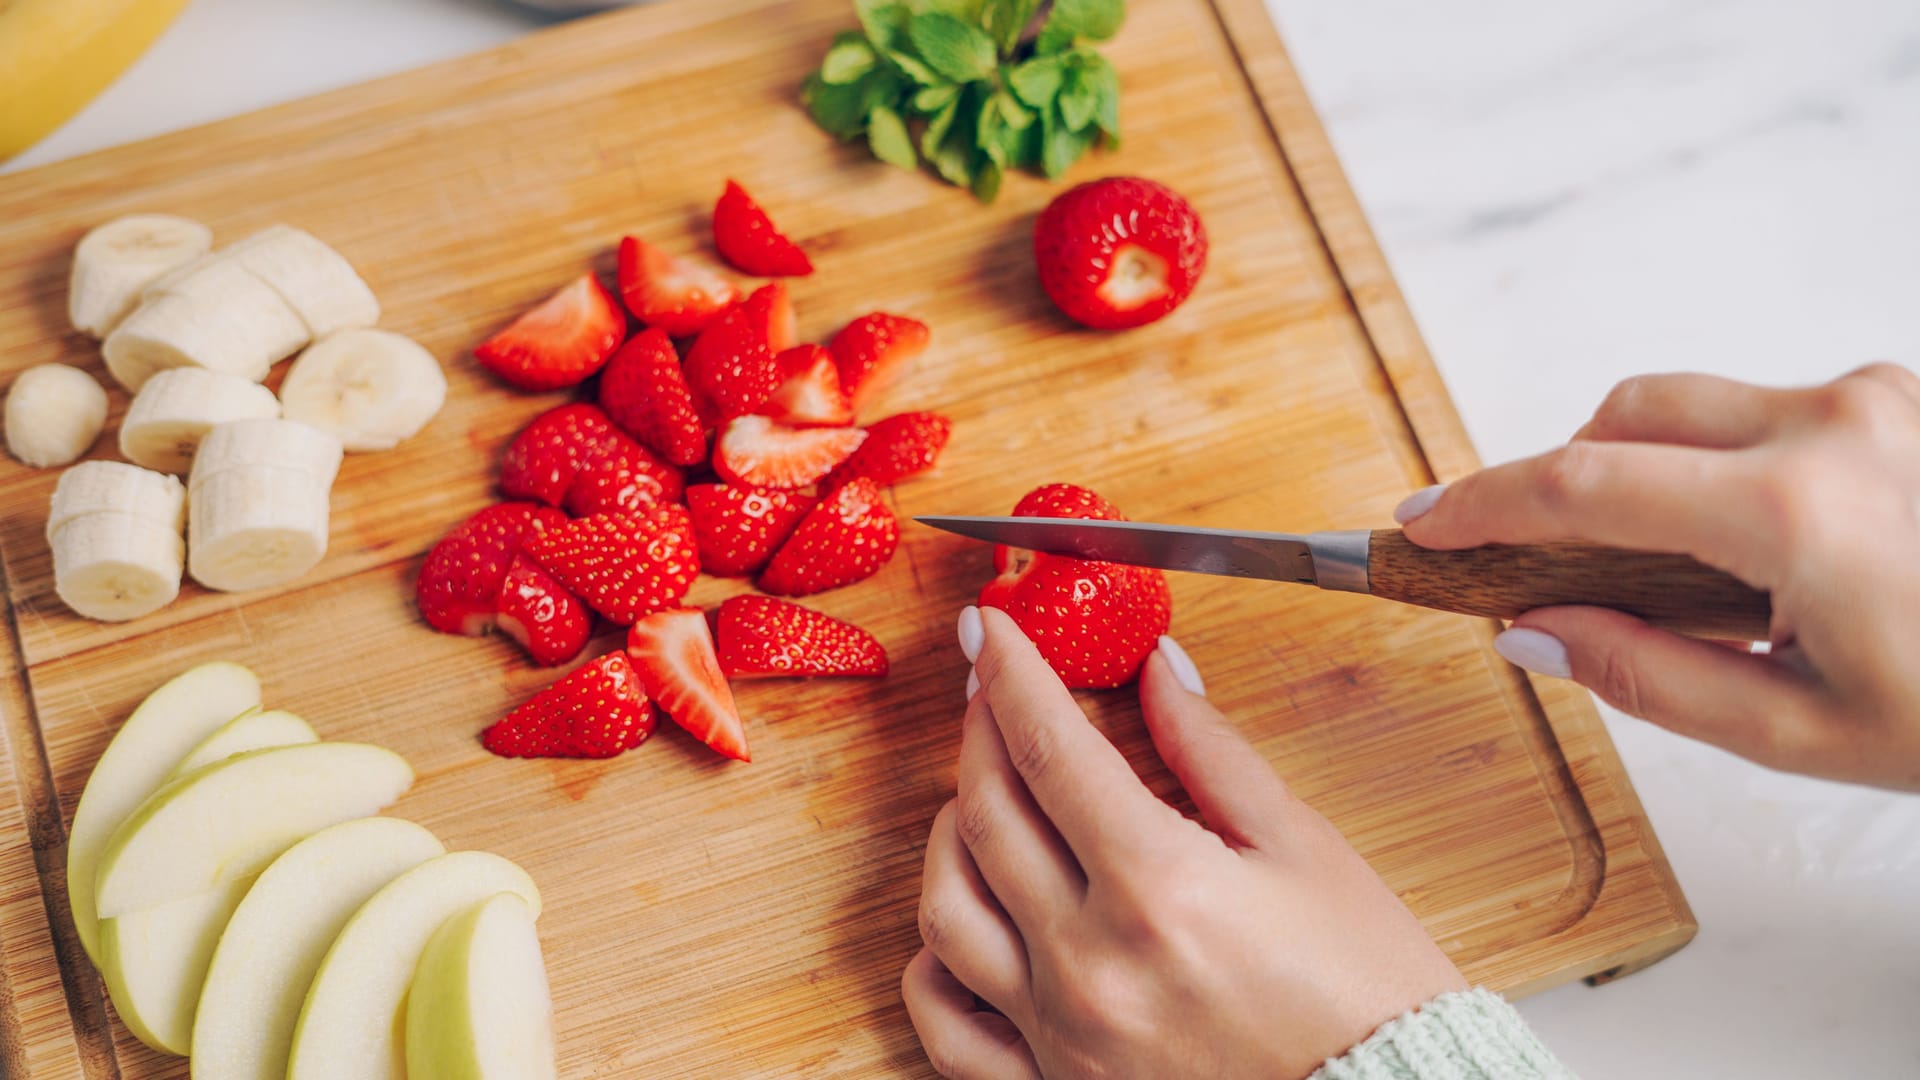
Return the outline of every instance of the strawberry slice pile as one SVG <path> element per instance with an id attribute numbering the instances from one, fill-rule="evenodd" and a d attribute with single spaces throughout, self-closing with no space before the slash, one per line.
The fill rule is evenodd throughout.
<path id="1" fill-rule="evenodd" d="M 779 280 L 748 290 L 699 257 L 671 253 L 629 235 L 618 245 L 616 290 L 586 272 L 476 347 L 475 358 L 509 385 L 533 392 L 592 386 L 591 392 L 538 416 L 511 441 L 500 462 L 502 502 L 475 513 L 431 550 L 417 580 L 417 603 L 427 624 L 444 633 L 478 635 L 497 629 L 518 642 L 538 665 L 558 667 L 578 661 L 601 622 L 629 628 L 624 648 L 586 662 L 485 730 L 483 746 L 508 757 L 613 757 L 645 741 L 662 712 L 721 755 L 747 761 L 747 736 L 727 680 L 781 676 L 885 676 L 887 652 L 867 631 L 797 604 L 763 595 L 734 596 L 710 614 L 685 602 L 698 575 L 751 578 L 765 594 L 805 596 L 857 583 L 881 571 L 899 546 L 899 526 L 882 490 L 935 466 L 952 425 L 936 412 L 906 412 L 857 427 L 857 418 L 929 345 L 928 327 L 907 317 L 877 312 L 855 319 L 823 346 L 798 341 L 788 288 Z M 813 263 L 739 184 L 729 181 L 712 218 L 714 247 L 734 270 L 765 277 L 810 275 Z"/>

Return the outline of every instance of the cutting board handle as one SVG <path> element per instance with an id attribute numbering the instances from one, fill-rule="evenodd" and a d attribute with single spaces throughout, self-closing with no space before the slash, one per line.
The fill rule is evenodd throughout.
<path id="1" fill-rule="evenodd" d="M 1655 626 L 1691 636 L 1735 640 L 1767 640 L 1772 611 L 1769 595 L 1684 555 L 1652 554 L 1578 543 L 1486 547 L 1454 551 L 1436 551 L 1414 545 L 1398 530 L 1372 531 L 1367 561 L 1371 594 L 1442 611 L 1510 619 L 1534 608 L 1563 605 L 1601 606 L 1629 612 Z"/>

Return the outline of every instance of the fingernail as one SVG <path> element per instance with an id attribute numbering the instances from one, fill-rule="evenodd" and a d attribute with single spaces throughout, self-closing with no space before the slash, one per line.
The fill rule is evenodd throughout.
<path id="1" fill-rule="evenodd" d="M 984 628 L 981 615 L 977 607 L 970 605 L 961 610 L 958 621 L 958 639 L 962 651 L 969 663 L 975 662 L 984 643 Z"/>
<path id="2" fill-rule="evenodd" d="M 976 670 L 970 669 L 966 687 L 966 698 L 969 702 L 975 697 L 980 688 L 980 684 Z"/>
<path id="3" fill-rule="evenodd" d="M 1185 689 L 1197 696 L 1206 697 L 1205 686 L 1197 667 L 1183 648 L 1171 636 L 1163 635 L 1158 639 L 1158 649 L 1176 680 Z"/>
<path id="4" fill-rule="evenodd" d="M 1567 648 L 1560 640 L 1545 632 L 1529 628 L 1511 628 L 1496 636 L 1493 643 L 1496 652 L 1509 662 L 1530 672 L 1560 678 L 1571 678 L 1571 668 Z"/>
<path id="5" fill-rule="evenodd" d="M 1393 518 L 1399 524 L 1404 525 L 1422 516 L 1432 509 L 1445 490 L 1446 484 L 1435 484 L 1412 494 L 1399 503 L 1393 511 Z"/>

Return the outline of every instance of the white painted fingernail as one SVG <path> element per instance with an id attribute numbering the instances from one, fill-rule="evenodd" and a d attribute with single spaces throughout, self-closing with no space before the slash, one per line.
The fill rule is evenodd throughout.
<path id="1" fill-rule="evenodd" d="M 1399 524 L 1404 525 L 1422 516 L 1432 509 L 1445 490 L 1446 484 L 1435 484 L 1412 494 L 1399 503 L 1393 511 L 1393 518 Z"/>
<path id="2" fill-rule="evenodd" d="M 1531 672 L 1559 678 L 1569 678 L 1572 673 L 1567 648 L 1560 640 L 1545 632 L 1529 628 L 1511 628 L 1496 636 L 1493 643 L 1496 652 L 1511 663 Z"/>
<path id="3" fill-rule="evenodd" d="M 970 605 L 961 610 L 958 621 L 958 636 L 961 649 L 969 663 L 975 662 L 984 643 L 984 628 L 981 615 L 977 607 Z"/>
<path id="4" fill-rule="evenodd" d="M 1171 636 L 1163 635 L 1158 640 L 1158 649 L 1176 680 L 1185 689 L 1197 696 L 1206 697 L 1206 692 L 1203 680 L 1195 664 L 1183 648 Z"/>
<path id="5" fill-rule="evenodd" d="M 980 688 L 980 684 L 976 670 L 970 669 L 966 687 L 966 699 L 970 701 L 976 696 Z"/>

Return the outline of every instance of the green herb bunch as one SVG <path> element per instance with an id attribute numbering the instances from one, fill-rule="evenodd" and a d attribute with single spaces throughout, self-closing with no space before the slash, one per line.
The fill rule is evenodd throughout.
<path id="1" fill-rule="evenodd" d="M 1006 169 L 1037 167 L 1047 178 L 1058 176 L 1097 142 L 1118 143 L 1119 83 L 1112 64 L 1088 44 L 1112 38 L 1124 20 L 1124 0 L 914 0 L 854 0 L 862 30 L 840 33 L 801 93 L 812 116 L 823 129 L 845 141 L 863 135 L 876 158 L 910 170 L 924 157 L 947 182 L 970 188 L 983 202 L 996 197 Z"/>

